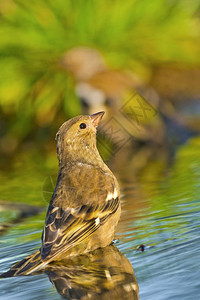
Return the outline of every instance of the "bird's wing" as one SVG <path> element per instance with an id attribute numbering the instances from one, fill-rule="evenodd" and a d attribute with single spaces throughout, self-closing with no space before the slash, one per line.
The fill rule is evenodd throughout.
<path id="1" fill-rule="evenodd" d="M 62 208 L 51 205 L 48 212 L 46 220 L 42 238 L 41 257 L 44 260 L 52 260 L 56 257 L 67 251 L 83 241 L 93 234 L 96 230 L 106 222 L 109 217 L 115 213 L 119 206 L 119 197 L 113 198 L 108 200 L 102 205 L 98 204 L 94 206 L 88 205 L 83 205 L 76 208 L 68 208 L 64 210 Z"/>

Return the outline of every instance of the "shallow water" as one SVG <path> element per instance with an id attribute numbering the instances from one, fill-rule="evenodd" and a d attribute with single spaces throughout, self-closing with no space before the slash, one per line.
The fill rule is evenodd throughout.
<path id="1" fill-rule="evenodd" d="M 200 138 L 190 139 L 185 145 L 178 149 L 173 162 L 165 168 L 160 161 L 151 162 L 140 175 L 134 176 L 129 167 L 122 175 L 121 169 L 117 171 L 122 193 L 122 216 L 117 231 L 115 245 L 131 262 L 139 287 L 140 299 L 149 300 L 188 299 L 199 299 L 200 285 L 200 270 L 199 265 L 200 257 L 200 152 Z M 45 215 L 45 211 L 33 216 L 28 216 L 16 224 L 14 220 L 18 215 L 17 209 L 11 212 L 5 211 L 1 215 L 0 220 L 3 225 L 6 220 L 13 224 L 0 236 L 0 258 L 1 272 L 6 271 L 11 264 L 31 253 L 40 245 L 40 237 Z M 27 162 L 23 170 L 17 165 L 14 172 L 8 174 L 5 172 L 0 175 L 2 184 L 0 188 L 1 196 L 3 200 L 15 201 L 44 206 L 47 205 L 42 196 L 43 184 L 48 176 L 55 173 L 56 169 L 53 163 L 49 166 L 45 161 L 44 166 Z M 0 279 L 0 299 L 60 299 L 60 296 L 45 274 L 33 275 L 35 276 Z M 144 245 L 144 253 L 139 249 L 139 245 Z"/>

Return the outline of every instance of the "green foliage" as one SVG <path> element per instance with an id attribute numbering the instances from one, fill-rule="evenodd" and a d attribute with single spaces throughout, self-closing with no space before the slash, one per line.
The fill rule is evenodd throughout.
<path id="1" fill-rule="evenodd" d="M 0 125 L 5 128 L 2 134 L 14 136 L 16 144 L 42 128 L 51 127 L 52 122 L 62 123 L 57 120 L 62 120 L 80 113 L 80 105 L 74 93 L 74 83 L 71 77 L 60 68 L 60 59 L 67 50 L 74 46 L 85 45 L 99 49 L 106 56 L 107 60 L 112 66 L 133 69 L 141 68 L 166 61 L 191 63 L 199 63 L 199 21 L 198 17 L 199 1 L 157 0 L 151 1 L 147 0 L 109 1 L 102 1 L 42 0 L 27 1 L 23 0 L 7 0 L 0 3 L 0 111 L 4 119 Z"/>

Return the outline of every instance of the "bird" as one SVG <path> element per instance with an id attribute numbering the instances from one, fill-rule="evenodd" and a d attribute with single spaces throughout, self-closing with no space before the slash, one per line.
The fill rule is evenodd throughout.
<path id="1" fill-rule="evenodd" d="M 116 178 L 102 159 L 98 151 L 96 144 L 96 135 L 97 127 L 105 112 L 102 111 L 91 115 L 83 115 L 77 116 L 65 122 L 60 128 L 56 136 L 57 144 L 57 153 L 59 164 L 59 169 L 56 186 L 51 199 L 47 212 L 43 231 L 41 239 L 42 244 L 39 250 L 13 265 L 10 270 L 0 275 L 0 278 L 11 277 L 21 275 L 29 275 L 44 268 L 53 261 L 58 261 L 70 256 L 83 254 L 92 251 L 96 249 L 105 247 L 112 243 L 116 227 L 120 217 L 121 208 L 120 201 L 120 192 L 119 185 Z"/>

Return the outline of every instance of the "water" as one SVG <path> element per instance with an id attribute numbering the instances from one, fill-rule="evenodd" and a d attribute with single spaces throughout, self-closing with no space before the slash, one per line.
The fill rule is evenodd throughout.
<path id="1" fill-rule="evenodd" d="M 200 138 L 190 139 L 185 145 L 178 149 L 173 163 L 165 167 L 159 160 L 150 162 L 143 172 L 134 177 L 130 163 L 122 174 L 120 167 L 115 171 L 118 175 L 122 192 L 122 216 L 117 230 L 115 245 L 125 257 L 116 252 L 123 261 L 124 269 L 128 268 L 127 257 L 133 268 L 139 287 L 140 300 L 199 299 L 200 285 L 200 270 L 199 266 L 200 258 L 200 153 Z M 14 226 L 18 214 L 17 209 L 13 212 L 6 211 L 0 216 L 3 224 L 6 218 L 12 225 L 6 229 L 0 240 L 0 256 L 1 272 L 6 271 L 11 264 L 31 253 L 39 247 L 41 231 L 43 226 L 45 212 L 40 212 L 34 216 L 28 216 Z M 17 201 L 18 197 L 23 202 L 45 206 L 47 205 L 42 196 L 43 183 L 49 174 L 55 174 L 55 168 L 45 162 L 38 164 L 27 162 L 27 167 L 22 171 L 18 164 L 12 174 L 1 173 L 1 198 L 10 201 Z M 0 279 L 0 299 L 60 299 L 61 297 L 49 280 L 48 274 L 39 274 L 34 276 Z M 55 279 L 55 274 L 59 275 L 58 270 L 51 270 L 51 280 Z M 139 245 L 144 245 L 144 253 L 139 249 Z M 69 263 L 61 268 L 69 268 Z M 125 299 L 121 295 L 119 299 Z M 23 181 L 23 185 L 19 183 Z"/>

